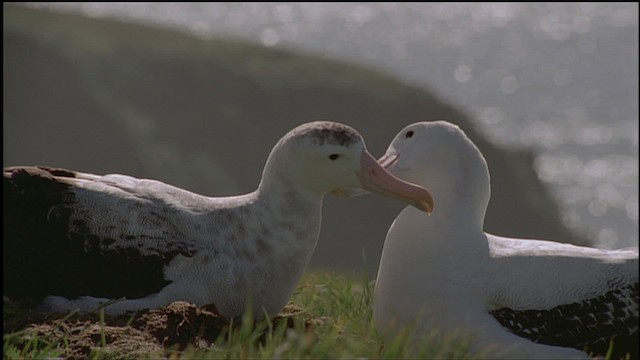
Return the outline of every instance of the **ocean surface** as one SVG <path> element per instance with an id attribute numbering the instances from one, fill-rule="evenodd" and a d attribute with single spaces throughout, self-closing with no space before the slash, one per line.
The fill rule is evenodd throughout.
<path id="1" fill-rule="evenodd" d="M 253 41 L 268 47 L 283 47 L 322 57 L 349 61 L 384 70 L 410 84 L 424 87 L 466 112 L 492 141 L 507 147 L 528 149 L 536 154 L 535 167 L 540 179 L 548 185 L 560 204 L 565 224 L 592 240 L 594 245 L 603 248 L 618 248 L 638 245 L 639 217 L 638 189 L 639 75 L 638 3 L 630 3 L 265 3 L 33 3 L 29 6 L 81 13 L 95 17 L 113 17 L 138 23 L 155 24 L 189 31 L 201 37 L 232 37 Z"/>

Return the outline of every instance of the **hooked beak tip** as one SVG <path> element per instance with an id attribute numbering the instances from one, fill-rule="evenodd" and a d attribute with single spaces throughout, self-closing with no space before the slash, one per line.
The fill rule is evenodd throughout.
<path id="1" fill-rule="evenodd" d="M 420 199 L 413 202 L 413 205 L 420 210 L 426 212 L 430 216 L 433 211 L 434 207 L 434 202 L 433 198 L 431 194 L 426 188 L 415 185 L 425 191 L 421 192 Z M 399 160 L 400 154 L 396 153 L 388 153 L 378 159 L 378 163 L 383 169 L 387 170 Z"/>

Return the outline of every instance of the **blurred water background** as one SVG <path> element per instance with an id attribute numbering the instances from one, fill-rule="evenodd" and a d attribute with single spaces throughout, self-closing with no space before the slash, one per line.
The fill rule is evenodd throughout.
<path id="1" fill-rule="evenodd" d="M 389 72 L 411 84 L 427 88 L 468 113 L 479 129 L 494 142 L 504 146 L 529 149 L 536 154 L 535 166 L 539 177 L 549 185 L 560 204 L 565 225 L 590 238 L 597 247 L 616 248 L 638 245 L 638 127 L 639 121 L 638 92 L 638 3 L 283 3 L 31 3 L 30 6 L 77 12 L 96 17 L 114 17 L 133 22 L 158 24 L 189 31 L 202 37 L 232 37 L 257 42 L 269 47 L 283 47 L 310 54 L 362 64 Z"/>

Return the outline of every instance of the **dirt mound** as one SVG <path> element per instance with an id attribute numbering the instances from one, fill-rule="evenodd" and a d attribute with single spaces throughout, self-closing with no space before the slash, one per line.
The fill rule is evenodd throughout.
<path id="1" fill-rule="evenodd" d="M 96 313 L 82 315 L 72 314 L 44 314 L 10 305 L 7 312 L 7 302 L 3 314 L 3 331 L 5 335 L 13 333 L 8 341 L 18 349 L 22 349 L 26 346 L 33 346 L 34 339 L 40 348 L 44 348 L 49 344 L 66 344 L 64 348 L 59 348 L 60 355 L 67 359 L 84 359 L 97 352 L 110 358 L 155 358 L 164 357 L 172 351 L 177 351 L 192 347 L 203 349 L 213 349 L 218 338 L 229 331 L 230 320 L 216 314 L 215 309 L 196 306 L 187 302 L 179 301 L 170 304 L 163 308 L 145 311 L 132 315 L 106 317 Z M 293 317 L 302 314 L 303 310 L 294 304 L 290 304 L 273 321 L 274 326 L 284 321 L 289 328 L 294 326 Z M 307 318 L 304 325 L 308 326 L 317 320 Z"/>

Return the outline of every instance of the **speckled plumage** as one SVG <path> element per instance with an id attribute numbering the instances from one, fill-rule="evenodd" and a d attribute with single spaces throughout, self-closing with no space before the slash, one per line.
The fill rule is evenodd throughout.
<path id="1" fill-rule="evenodd" d="M 421 203 L 427 191 L 394 178 L 384 171 L 367 152 L 363 140 L 357 131 L 343 124 L 321 121 L 304 124 L 287 133 L 274 147 L 266 163 L 258 190 L 249 194 L 226 197 L 207 197 L 156 181 L 117 175 L 102 176 L 46 167 L 12 167 L 4 169 L 4 219 L 3 242 L 4 258 L 3 294 L 11 298 L 44 300 L 42 308 L 49 311 L 92 310 L 110 298 L 127 298 L 106 307 L 107 313 L 114 314 L 162 306 L 177 300 L 186 300 L 198 305 L 213 304 L 222 315 L 233 317 L 242 315 L 250 302 L 257 317 L 277 314 L 288 301 L 315 248 L 320 228 L 323 194 L 336 190 L 379 185 L 391 194 L 408 202 Z"/>
<path id="2" fill-rule="evenodd" d="M 380 331 L 388 337 L 397 332 L 399 326 L 415 325 L 417 338 L 425 334 L 462 332 L 472 336 L 471 351 L 492 350 L 482 355 L 492 358 L 522 358 L 547 359 L 588 358 L 585 348 L 602 356 L 606 353 L 610 338 L 615 340 L 614 357 L 630 353 L 633 359 L 638 357 L 638 248 L 607 250 L 575 246 L 551 241 L 502 237 L 483 232 L 483 222 L 490 195 L 489 171 L 485 160 L 477 148 L 456 125 L 442 121 L 411 124 L 398 134 L 381 160 L 390 172 L 408 181 L 429 187 L 438 206 L 429 218 L 406 207 L 396 218 L 386 237 L 374 293 L 374 319 Z"/>
<path id="3" fill-rule="evenodd" d="M 564 346 L 568 343 L 579 349 L 587 349 L 598 354 L 606 354 L 612 338 L 617 347 L 626 345 L 618 345 L 618 340 L 624 341 L 638 332 L 638 283 L 612 289 L 601 295 L 582 301 L 561 305 L 548 309 L 542 309 L 516 310 L 508 308 L 500 308 L 489 312 L 503 326 L 519 336 L 530 339 L 538 343 L 560 346 Z"/>

